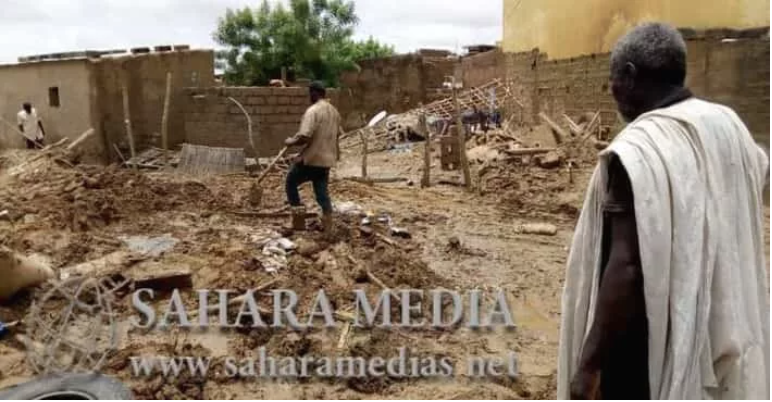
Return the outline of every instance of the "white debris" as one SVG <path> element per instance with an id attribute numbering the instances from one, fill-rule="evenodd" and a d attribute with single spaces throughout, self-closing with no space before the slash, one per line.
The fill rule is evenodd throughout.
<path id="1" fill-rule="evenodd" d="M 158 237 L 138 236 L 123 236 L 118 238 L 123 241 L 131 251 L 152 257 L 158 257 L 165 252 L 172 249 L 179 241 L 179 239 L 173 237 L 168 233 Z"/>
<path id="2" fill-rule="evenodd" d="M 363 215 L 364 211 L 361 206 L 351 201 L 346 201 L 339 204 L 335 206 L 338 213 L 346 215 Z"/>

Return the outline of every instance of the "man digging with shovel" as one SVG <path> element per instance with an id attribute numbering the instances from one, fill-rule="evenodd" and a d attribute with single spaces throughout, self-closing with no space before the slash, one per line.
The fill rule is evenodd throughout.
<path id="1" fill-rule="evenodd" d="M 331 234 L 333 225 L 332 215 L 333 211 L 332 204 L 328 191 L 329 172 L 339 158 L 339 152 L 338 135 L 341 118 L 335 107 L 325 98 L 326 92 L 324 85 L 319 82 L 312 82 L 309 88 L 311 106 L 305 111 L 297 134 L 285 140 L 285 145 L 289 147 L 299 145 L 304 146 L 299 155 L 290 168 L 287 175 L 285 187 L 288 201 L 292 208 L 293 224 L 294 229 L 305 229 L 305 208 L 301 201 L 298 187 L 303 183 L 311 180 L 316 199 L 323 212 L 322 222 L 326 235 Z"/>

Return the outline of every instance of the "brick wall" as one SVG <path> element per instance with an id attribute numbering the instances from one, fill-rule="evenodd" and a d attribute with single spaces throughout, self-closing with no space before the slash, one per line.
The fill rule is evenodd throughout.
<path id="1" fill-rule="evenodd" d="M 454 74 L 455 60 L 441 57 L 426 57 L 416 54 L 410 54 L 378 59 L 359 61 L 360 71 L 345 72 L 341 77 L 341 107 L 344 123 L 344 128 L 349 129 L 361 126 L 372 116 L 382 110 L 392 113 L 400 113 L 414 108 L 420 103 L 427 103 L 442 97 L 442 84 L 444 77 Z"/>
<path id="2" fill-rule="evenodd" d="M 90 62 L 92 91 L 94 95 L 92 102 L 95 129 L 103 134 L 109 159 L 115 161 L 119 158 L 113 150 L 113 143 L 121 149 L 125 157 L 129 157 L 129 148 L 124 121 L 122 87 L 123 83 L 127 83 L 132 128 L 136 150 L 140 152 L 150 146 L 161 147 L 163 105 L 166 89 L 166 73 L 171 72 L 172 76 L 168 123 L 168 143 L 171 148 L 184 141 L 185 137 L 181 92 L 183 88 L 196 86 L 208 87 L 214 84 L 214 53 L 210 50 L 183 50 L 185 51 L 158 52 L 97 59 Z"/>
<path id="3" fill-rule="evenodd" d="M 480 86 L 494 79 L 504 77 L 504 53 L 499 49 L 485 52 L 462 58 L 461 63 L 461 80 L 466 88 Z"/>
<path id="4" fill-rule="evenodd" d="M 769 43 L 768 30 L 754 30 L 756 36 L 749 36 L 747 31 L 722 31 L 718 33 L 714 31 L 686 34 L 688 49 L 688 65 L 687 84 L 697 96 L 730 106 L 739 114 L 759 142 L 769 143 Z M 512 111 L 520 114 L 524 123 L 536 123 L 538 113 L 544 111 L 562 123 L 558 118 L 563 112 L 573 117 L 588 111 L 601 111 L 602 124 L 608 127 L 616 125 L 616 106 L 608 88 L 610 55 L 608 53 L 555 60 L 550 60 L 547 55 L 536 50 L 531 52 L 507 53 L 503 56 L 504 74 L 512 83 L 515 93 L 526 107 L 523 111 Z M 471 77 L 472 82 L 485 73 L 463 70 L 464 77 Z M 471 61 L 463 65 L 471 70 L 477 70 L 475 63 Z"/>
<path id="5" fill-rule="evenodd" d="M 309 104 L 308 88 L 235 87 L 212 87 L 210 88 L 186 88 L 183 93 L 184 119 L 186 142 L 199 145 L 223 147 L 244 148 L 249 156 L 254 156 L 248 140 L 247 121 L 243 113 L 228 97 L 232 97 L 242 104 L 251 117 L 255 144 L 259 156 L 274 156 L 283 146 L 283 140 L 296 133 L 302 116 Z M 328 90 L 328 96 L 334 105 L 338 105 L 338 90 Z"/>

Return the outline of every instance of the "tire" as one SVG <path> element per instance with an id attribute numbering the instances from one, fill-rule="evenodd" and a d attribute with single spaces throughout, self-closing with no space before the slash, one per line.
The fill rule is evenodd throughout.
<path id="1" fill-rule="evenodd" d="M 134 399 L 130 390 L 122 383 L 114 379 L 97 374 L 64 374 L 62 375 L 49 375 L 37 378 L 28 382 L 0 391 L 0 399 L 7 400 L 58 399 L 105 400 L 129 400 Z"/>

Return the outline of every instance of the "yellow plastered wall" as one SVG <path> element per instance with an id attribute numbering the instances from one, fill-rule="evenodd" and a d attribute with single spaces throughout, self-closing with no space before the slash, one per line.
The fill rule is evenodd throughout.
<path id="1" fill-rule="evenodd" d="M 667 22 L 676 26 L 698 29 L 715 28 L 745 28 L 769 26 L 770 18 L 770 0 L 503 0 L 503 49 L 508 52 L 528 51 L 537 48 L 546 53 L 553 59 L 609 51 L 618 38 L 632 27 L 641 22 L 654 20 Z"/>

